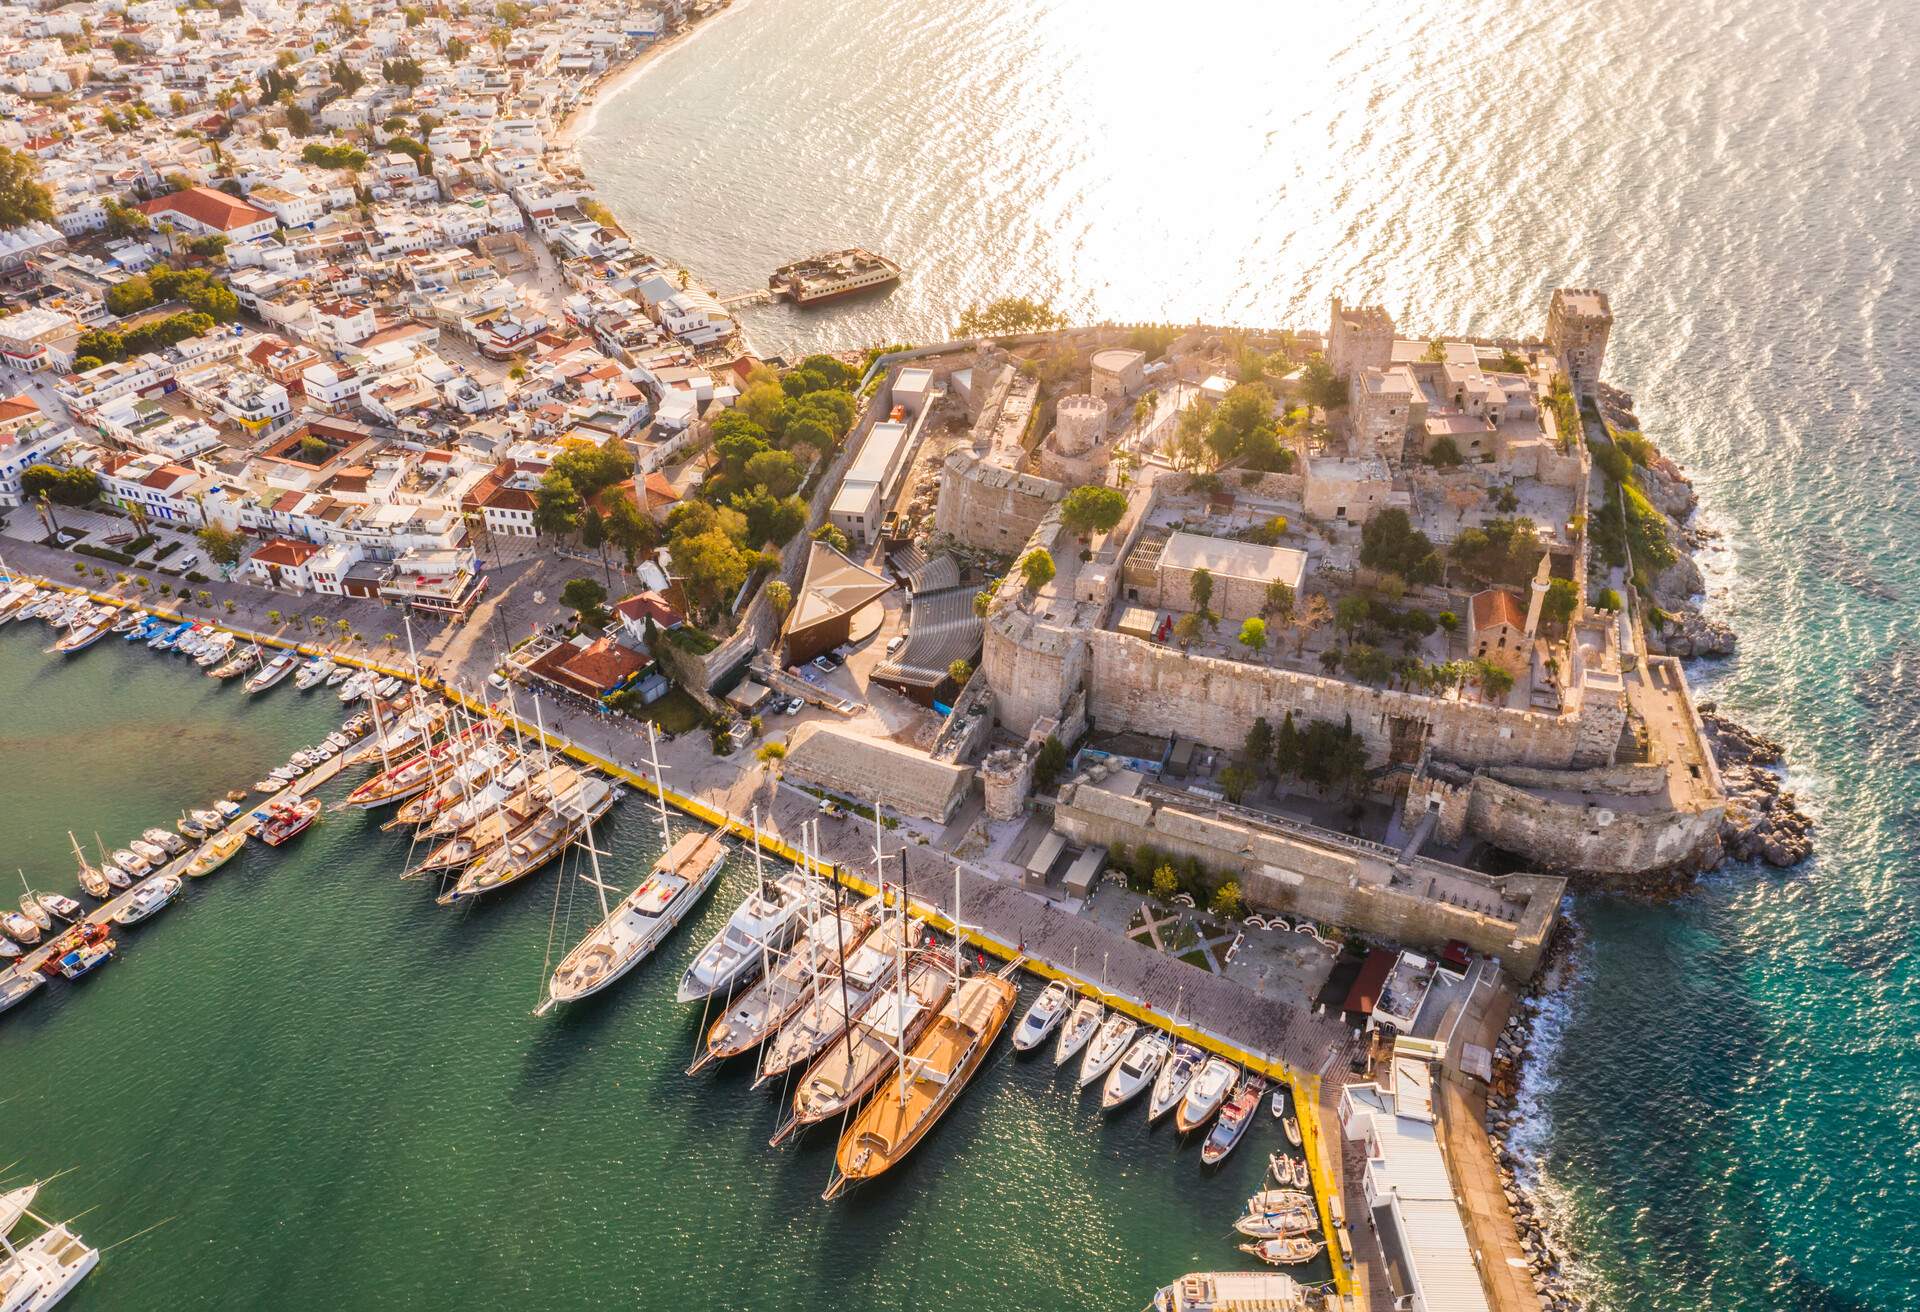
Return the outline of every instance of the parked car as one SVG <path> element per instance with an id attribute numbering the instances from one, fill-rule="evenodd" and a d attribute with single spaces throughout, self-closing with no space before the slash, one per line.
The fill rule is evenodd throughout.
<path id="1" fill-rule="evenodd" d="M 886 646 L 885 650 L 888 655 L 892 654 L 900 648 L 906 641 L 907 635 L 903 634 L 899 634 L 890 639 Z"/>
<path id="2" fill-rule="evenodd" d="M 821 655 L 814 658 L 811 663 L 813 667 L 823 673 L 832 673 L 838 666 L 839 662 L 826 655 Z"/>
<path id="3" fill-rule="evenodd" d="M 509 685 L 507 678 L 498 670 L 488 675 L 487 682 L 497 690 L 506 691 Z"/>
<path id="4" fill-rule="evenodd" d="M 797 696 L 789 699 L 786 703 L 784 709 L 787 715 L 796 715 L 804 709 L 805 703 L 803 699 Z"/>

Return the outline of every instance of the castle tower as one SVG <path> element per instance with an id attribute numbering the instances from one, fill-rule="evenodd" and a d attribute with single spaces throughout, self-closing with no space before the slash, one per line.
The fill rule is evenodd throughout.
<path id="1" fill-rule="evenodd" d="M 1602 291 L 1591 289 L 1556 289 L 1552 294 L 1549 310 L 1547 336 L 1551 349 L 1568 376 L 1575 394 L 1583 398 L 1591 396 L 1602 375 L 1605 354 L 1613 319 L 1607 295 Z"/>
<path id="2" fill-rule="evenodd" d="M 1543 553 L 1536 575 L 1530 584 L 1530 595 L 1524 630 L 1526 639 L 1530 643 L 1536 636 L 1543 609 L 1544 601 L 1550 589 L 1550 557 Z"/>
<path id="3" fill-rule="evenodd" d="M 1335 375 L 1344 379 L 1364 367 L 1385 368 L 1391 361 L 1395 327 L 1391 317 L 1382 306 L 1348 306 L 1336 295 L 1332 300 L 1326 352 L 1327 360 Z"/>

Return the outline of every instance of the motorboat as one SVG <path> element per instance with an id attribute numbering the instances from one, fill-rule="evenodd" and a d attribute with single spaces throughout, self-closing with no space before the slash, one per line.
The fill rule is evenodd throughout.
<path id="1" fill-rule="evenodd" d="M 112 920 L 123 927 L 139 923 L 161 910 L 177 896 L 185 885 L 179 876 L 161 875 L 142 884 L 131 893 L 122 907 L 112 915 Z"/>
<path id="2" fill-rule="evenodd" d="M 1269 1169 L 1276 1183 L 1283 1188 L 1306 1189 L 1312 1187 L 1311 1172 L 1304 1158 L 1297 1158 L 1282 1152 L 1270 1154 Z"/>
<path id="3" fill-rule="evenodd" d="M 378 676 L 368 671 L 358 671 L 350 675 L 338 688 L 338 700 L 345 704 L 361 699 L 371 688 Z"/>
<path id="4" fill-rule="evenodd" d="M 354 668 L 348 666 L 335 664 L 331 667 L 325 677 L 325 687 L 336 688 L 355 674 Z"/>
<path id="5" fill-rule="evenodd" d="M 1283 1126 L 1284 1132 L 1290 1144 L 1296 1148 L 1303 1147 L 1303 1136 L 1298 1120 L 1292 1116 L 1288 1116 L 1283 1119 Z"/>
<path id="6" fill-rule="evenodd" d="M 1163 1063 L 1155 1080 L 1148 1108 L 1148 1123 L 1156 1123 L 1180 1102 L 1195 1074 L 1205 1062 L 1205 1054 L 1200 1048 L 1184 1041 L 1176 1042 L 1170 1057 Z"/>
<path id="7" fill-rule="evenodd" d="M 3 931 L 16 942 L 30 947 L 39 943 L 42 937 L 42 930 L 28 916 L 16 911 L 8 911 L 0 914 L 0 931 Z"/>
<path id="8" fill-rule="evenodd" d="M 654 862 L 645 879 L 604 917 L 561 962 L 550 979 L 549 997 L 555 1003 L 579 1001 L 608 987 L 648 957 L 698 903 L 717 878 L 728 854 L 720 832 L 685 834 Z"/>
<path id="9" fill-rule="evenodd" d="M 169 856 L 178 855 L 187 849 L 188 843 L 178 835 L 161 827 L 152 827 L 143 831 L 142 836 L 144 840 L 161 848 Z"/>
<path id="10" fill-rule="evenodd" d="M 389 676 L 378 681 L 372 688 L 372 695 L 382 699 L 390 699 L 400 693 L 406 685 L 397 677 Z"/>
<path id="11" fill-rule="evenodd" d="M 146 860 L 150 868 L 164 864 L 168 859 L 168 853 L 164 848 L 143 838 L 129 840 L 127 847 Z"/>
<path id="12" fill-rule="evenodd" d="M 1054 1059 L 1056 1066 L 1063 1065 L 1084 1047 L 1099 1026 L 1105 1014 L 1104 1005 L 1094 997 L 1080 999 L 1058 1032 Z"/>
<path id="13" fill-rule="evenodd" d="M 763 952 L 783 950 L 792 937 L 802 910 L 811 898 L 818 900 L 817 880 L 797 870 L 791 870 L 772 880 L 761 880 L 730 917 L 726 925 L 704 947 L 686 971 L 677 991 L 678 1002 L 687 1003 L 726 993 L 755 976 L 762 966 Z"/>
<path id="14" fill-rule="evenodd" d="M 838 949 L 856 950 L 874 923 L 871 903 L 838 911 L 809 906 L 802 916 L 807 922 L 795 937 L 791 950 L 779 959 L 769 954 L 768 965 L 756 984 L 733 996 L 726 1008 L 708 1030 L 705 1053 L 689 1068 L 690 1075 L 710 1062 L 726 1059 L 757 1048 L 798 1012 L 821 981 L 838 974 Z"/>
<path id="15" fill-rule="evenodd" d="M 1255 1256 L 1270 1265 L 1286 1266 L 1303 1264 L 1318 1256 L 1325 1248 L 1324 1241 L 1302 1236 L 1272 1238 L 1237 1246 L 1240 1250 Z"/>
<path id="16" fill-rule="evenodd" d="M 283 652 L 276 655 L 246 681 L 242 688 L 249 694 L 263 692 L 275 686 L 292 672 L 298 660 L 292 653 Z"/>
<path id="17" fill-rule="evenodd" d="M 262 813 L 263 820 L 258 833 L 263 842 L 272 847 L 279 846 L 306 830 L 322 812 L 322 802 L 317 798 L 304 798 L 286 802 L 275 803 Z"/>
<path id="18" fill-rule="evenodd" d="M 195 656 L 196 664 L 203 668 L 210 668 L 230 658 L 236 645 L 237 640 L 233 634 L 217 634 L 202 643 L 199 653 Z"/>
<path id="19" fill-rule="evenodd" d="M 183 814 L 176 822 L 176 829 L 181 833 L 191 839 L 196 840 L 204 839 L 209 830 L 206 824 L 188 815 Z"/>
<path id="20" fill-rule="evenodd" d="M 0 934 L 0 959 L 16 959 L 24 954 L 24 949 L 10 939 Z"/>
<path id="21" fill-rule="evenodd" d="M 298 690 L 307 691 L 324 682 L 333 667 L 331 663 L 323 658 L 316 658 L 307 662 L 298 669 L 294 676 L 294 685 Z"/>
<path id="22" fill-rule="evenodd" d="M 82 905 L 72 898 L 52 893 L 41 893 L 37 895 L 39 903 L 54 916 L 69 922 L 76 920 L 82 912 Z"/>
<path id="23" fill-rule="evenodd" d="M 1112 1012 L 1104 1019 L 1084 1051 L 1076 1087 L 1084 1088 L 1098 1080 L 1118 1061 L 1139 1028 L 1138 1022 L 1120 1012 Z"/>
<path id="24" fill-rule="evenodd" d="M 143 624 L 149 618 L 144 610 L 129 610 L 121 613 L 111 626 L 113 632 L 123 634 L 129 633 Z"/>
<path id="25" fill-rule="evenodd" d="M 1063 980 L 1053 980 L 1034 1000 L 1016 1028 L 1012 1040 L 1012 1047 L 1017 1051 L 1031 1050 L 1045 1040 L 1069 1013 L 1074 995 L 1073 988 Z"/>
<path id="26" fill-rule="evenodd" d="M 244 846 L 246 836 L 243 830 L 235 829 L 215 836 L 203 844 L 186 866 L 184 872 L 188 877 L 198 878 L 209 874 L 226 863 Z"/>
<path id="27" fill-rule="evenodd" d="M 229 822 L 239 817 L 246 809 L 240 800 L 228 797 L 220 799 L 214 803 L 212 809 L 219 816 L 222 821 Z"/>
<path id="28" fill-rule="evenodd" d="M 1257 1076 L 1249 1075 L 1243 1079 L 1220 1112 L 1202 1147 L 1202 1165 L 1214 1165 L 1225 1159 L 1240 1142 L 1257 1112 L 1261 1096 L 1265 1091 L 1265 1081 Z"/>
<path id="29" fill-rule="evenodd" d="M 1236 1072 L 1232 1064 L 1219 1057 L 1210 1057 L 1201 1069 L 1192 1079 L 1176 1113 L 1176 1129 L 1182 1134 L 1188 1133 L 1210 1120 L 1231 1091 Z"/>
<path id="30" fill-rule="evenodd" d="M 11 967 L 0 972 L 0 1013 L 5 1011 L 23 1001 L 46 982 L 43 974 L 16 967 Z"/>
<path id="31" fill-rule="evenodd" d="M 111 959 L 117 945 L 113 939 L 107 937 L 97 942 L 82 944 L 47 962 L 41 969 L 57 974 L 71 981 L 84 977 Z"/>
<path id="32" fill-rule="evenodd" d="M 1313 1205 L 1311 1195 L 1304 1191 L 1288 1188 L 1268 1189 L 1257 1192 L 1248 1199 L 1247 1214 L 1254 1215 L 1283 1212 L 1300 1208 L 1312 1209 Z"/>
<path id="33" fill-rule="evenodd" d="M 1109 1112 L 1118 1110 L 1151 1085 L 1172 1046 L 1170 1038 L 1160 1031 L 1151 1030 L 1136 1039 L 1118 1063 L 1109 1071 L 1102 1093 L 1102 1109 Z"/>

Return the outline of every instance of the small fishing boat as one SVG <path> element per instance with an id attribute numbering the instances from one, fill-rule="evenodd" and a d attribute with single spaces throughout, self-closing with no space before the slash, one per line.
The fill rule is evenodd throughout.
<path id="1" fill-rule="evenodd" d="M 42 931 L 30 918 L 19 912 L 8 911 L 0 914 L 0 929 L 18 943 L 28 946 L 36 945 L 41 941 Z"/>
<path id="2" fill-rule="evenodd" d="M 86 649 L 107 635 L 112 627 L 105 617 L 91 615 L 73 626 L 62 639 L 51 646 L 48 651 L 54 654 L 70 655 Z"/>
<path id="3" fill-rule="evenodd" d="M 1298 1120 L 1291 1115 L 1283 1119 L 1283 1128 L 1289 1143 L 1296 1148 L 1303 1147 L 1303 1137 Z"/>
<path id="4" fill-rule="evenodd" d="M 204 839 L 210 828 L 204 823 L 184 813 L 176 822 L 176 829 L 181 833 L 189 838 L 196 840 Z"/>
<path id="5" fill-rule="evenodd" d="M 1286 1095 L 1284 1087 L 1276 1087 L 1271 1095 L 1269 1102 L 1271 1115 L 1275 1120 L 1285 1117 Z"/>
<path id="6" fill-rule="evenodd" d="M 142 838 L 129 840 L 128 848 L 145 860 L 150 868 L 164 864 L 169 859 L 165 849 Z"/>
<path id="7" fill-rule="evenodd" d="M 284 780 L 270 776 L 257 782 L 253 786 L 253 791 L 260 794 L 270 796 L 285 791 L 287 785 Z"/>
<path id="8" fill-rule="evenodd" d="M 228 796 L 216 801 L 212 808 L 222 821 L 229 822 L 239 817 L 246 809 L 243 803 L 246 794 L 242 791 L 239 798 Z"/>
<path id="9" fill-rule="evenodd" d="M 1192 1079 L 1176 1113 L 1175 1125 L 1179 1133 L 1186 1134 L 1209 1121 L 1231 1091 L 1236 1067 L 1219 1057 L 1211 1057 Z"/>
<path id="10" fill-rule="evenodd" d="M 1182 1041 L 1176 1043 L 1170 1057 L 1163 1063 L 1155 1080 L 1148 1108 L 1148 1119 L 1150 1124 L 1156 1123 L 1179 1103 L 1194 1075 L 1205 1062 L 1205 1053 L 1194 1045 Z"/>
<path id="11" fill-rule="evenodd" d="M 1296 1209 L 1311 1209 L 1313 1205 L 1311 1195 L 1303 1191 L 1287 1188 L 1261 1190 L 1248 1198 L 1247 1215 L 1259 1215 L 1283 1212 Z"/>
<path id="12" fill-rule="evenodd" d="M 1239 1143 L 1256 1114 L 1261 1096 L 1265 1088 L 1265 1081 L 1256 1076 L 1248 1076 L 1243 1079 L 1219 1114 L 1202 1147 L 1202 1165 L 1214 1165 L 1225 1159 Z"/>
<path id="13" fill-rule="evenodd" d="M 323 658 L 315 658 L 302 665 L 294 675 L 294 684 L 297 690 L 306 691 L 324 682 L 333 667 L 331 663 Z"/>
<path id="14" fill-rule="evenodd" d="M 38 898 L 40 904 L 56 917 L 69 922 L 76 920 L 80 915 L 83 908 L 79 902 L 63 895 L 50 893 L 39 893 Z"/>
<path id="15" fill-rule="evenodd" d="M 1124 1106 L 1152 1083 L 1160 1067 L 1170 1052 L 1172 1040 L 1156 1029 L 1138 1037 L 1119 1062 L 1110 1069 L 1102 1093 L 1102 1111 L 1111 1112 Z"/>
<path id="16" fill-rule="evenodd" d="M 1238 1246 L 1240 1250 L 1255 1256 L 1270 1265 L 1285 1266 L 1302 1264 L 1319 1255 L 1325 1248 L 1324 1241 L 1301 1236 L 1273 1238 Z"/>
<path id="17" fill-rule="evenodd" d="M 184 872 L 188 877 L 198 878 L 210 874 L 231 859 L 244 845 L 246 836 L 244 831 L 236 829 L 213 837 L 201 846 L 187 865 Z"/>
<path id="18" fill-rule="evenodd" d="M 250 695 L 265 691 L 275 686 L 291 673 L 296 663 L 296 657 L 290 653 L 283 652 L 276 655 L 246 681 L 242 688 Z"/>
<path id="19" fill-rule="evenodd" d="M 0 959 L 15 959 L 23 955 L 24 949 L 10 939 L 0 934 Z"/>
<path id="20" fill-rule="evenodd" d="M 1074 989 L 1063 980 L 1054 980 L 1035 999 L 1016 1028 L 1011 1042 L 1015 1051 L 1028 1051 L 1041 1044 L 1070 1012 Z"/>
<path id="21" fill-rule="evenodd" d="M 124 906 L 113 914 L 112 920 L 123 927 L 139 923 L 166 907 L 180 892 L 185 884 L 177 875 L 162 875 L 144 883 L 130 894 Z"/>
<path id="22" fill-rule="evenodd" d="M 187 842 L 178 835 L 163 828 L 153 827 L 143 831 L 142 836 L 144 840 L 161 848 L 169 856 L 177 855 L 185 851 L 188 846 Z"/>
<path id="23" fill-rule="evenodd" d="M 1083 998 L 1077 1003 L 1069 1016 L 1059 1029 L 1054 1059 L 1056 1066 L 1063 1065 L 1086 1046 L 1106 1014 L 1104 1005 L 1095 998 Z"/>
<path id="24" fill-rule="evenodd" d="M 20 968 L 10 968 L 0 972 L 0 1012 L 4 1012 L 23 1001 L 45 982 L 45 975 Z"/>
<path id="25" fill-rule="evenodd" d="M 106 936 L 104 926 L 100 926 L 98 936 L 90 935 L 59 955 L 48 959 L 42 966 L 43 972 L 58 975 L 71 981 L 84 977 L 111 958 L 117 946 L 115 940 Z"/>
<path id="26" fill-rule="evenodd" d="M 325 676 L 325 685 L 330 688 L 336 688 L 356 673 L 351 667 L 344 665 L 333 665 Z"/>
<path id="27" fill-rule="evenodd" d="M 1269 1239 L 1314 1234 L 1318 1229 L 1318 1219 L 1306 1207 L 1279 1211 L 1250 1213 L 1239 1218 L 1234 1222 L 1234 1229 L 1242 1235 L 1255 1239 Z"/>
<path id="28" fill-rule="evenodd" d="M 318 797 L 274 804 L 263 815 L 259 836 L 268 846 L 277 847 L 306 830 L 321 813 L 322 804 Z"/>
<path id="29" fill-rule="evenodd" d="M 1077 1080 L 1077 1088 L 1084 1088 L 1101 1078 L 1118 1061 L 1139 1028 L 1138 1022 L 1118 1012 L 1112 1012 L 1104 1019 L 1085 1050 Z"/>
<path id="30" fill-rule="evenodd" d="M 30 889 L 21 896 L 20 909 L 41 931 L 50 931 L 53 927 L 53 917 Z"/>

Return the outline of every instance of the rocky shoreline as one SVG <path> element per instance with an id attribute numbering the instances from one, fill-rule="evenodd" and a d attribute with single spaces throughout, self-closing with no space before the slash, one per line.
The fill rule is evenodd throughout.
<path id="1" fill-rule="evenodd" d="M 1512 1147 L 1512 1133 L 1523 1123 L 1518 1100 L 1539 1017 L 1548 1000 L 1571 983 L 1574 928 L 1563 920 L 1550 945 L 1546 962 L 1496 1040 L 1483 1126 L 1492 1144 L 1503 1191 L 1531 1267 L 1533 1286 L 1546 1312 L 1583 1312 L 1587 1303 L 1573 1288 L 1569 1266 L 1571 1252 L 1554 1236 L 1538 1197 L 1525 1178 L 1534 1165 Z"/>
<path id="2" fill-rule="evenodd" d="M 1692 869 L 1658 873 L 1633 891 L 1658 895 L 1683 891 L 1697 874 L 1728 861 L 1764 861 L 1780 869 L 1796 865 L 1811 855 L 1813 820 L 1798 808 L 1796 795 L 1784 788 L 1779 770 L 1785 757 L 1780 743 L 1733 722 L 1708 702 L 1698 706 L 1729 800 L 1719 834 L 1718 851 Z M 1705 593 L 1705 580 L 1695 556 L 1720 538 L 1717 531 L 1692 522 L 1699 498 L 1683 469 L 1666 456 L 1653 449 L 1638 481 L 1649 502 L 1665 517 L 1677 558 L 1650 580 L 1650 590 L 1665 622 L 1647 633 L 1650 651 L 1683 659 L 1732 656 L 1737 648 L 1737 636 L 1727 624 L 1704 614 L 1697 599 Z M 1609 428 L 1639 434 L 1640 424 L 1630 395 L 1603 385 L 1598 400 Z"/>

